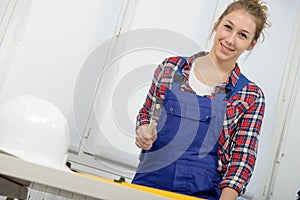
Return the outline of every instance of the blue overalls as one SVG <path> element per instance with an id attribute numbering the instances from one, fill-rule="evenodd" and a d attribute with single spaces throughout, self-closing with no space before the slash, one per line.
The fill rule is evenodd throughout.
<path id="1" fill-rule="evenodd" d="M 218 187 L 222 177 L 217 170 L 218 164 L 218 141 L 220 133 L 222 129 L 227 103 L 224 101 L 226 96 L 225 91 L 217 94 L 213 99 L 186 92 L 180 90 L 180 84 L 175 77 L 182 76 L 181 67 L 179 67 L 174 78 L 172 85 L 172 89 L 167 89 L 166 91 L 160 118 L 157 125 L 158 136 L 151 149 L 147 151 L 143 150 L 138 168 L 132 183 L 199 197 L 209 199 L 219 199 L 221 191 Z M 232 90 L 226 97 L 230 98 L 250 81 L 241 75 L 235 88 L 230 84 L 227 89 Z"/>

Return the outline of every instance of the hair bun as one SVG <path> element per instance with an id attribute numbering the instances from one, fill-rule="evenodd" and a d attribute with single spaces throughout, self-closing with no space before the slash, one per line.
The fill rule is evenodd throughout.
<path id="1" fill-rule="evenodd" d="M 264 2 L 263 2 L 260 0 L 250 0 L 250 1 L 259 6 L 260 6 L 265 13 L 269 10 L 268 9 Z"/>
<path id="2" fill-rule="evenodd" d="M 260 4 L 259 0 L 252 0 L 253 3 Z"/>

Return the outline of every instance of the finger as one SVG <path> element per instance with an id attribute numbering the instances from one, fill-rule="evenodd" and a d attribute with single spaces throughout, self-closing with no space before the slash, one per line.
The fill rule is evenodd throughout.
<path id="1" fill-rule="evenodd" d="M 135 143 L 137 147 L 142 148 L 142 144 L 136 139 Z"/>
<path id="2" fill-rule="evenodd" d="M 150 150 L 152 146 L 153 145 L 148 145 L 146 146 L 145 146 L 141 149 L 146 150 Z"/>
<path id="3" fill-rule="evenodd" d="M 150 140 L 140 137 L 137 136 L 136 139 L 136 144 L 139 145 L 140 148 L 149 147 L 147 146 L 152 146 L 152 142 L 153 144 L 152 140 Z"/>
<path id="4" fill-rule="evenodd" d="M 146 138 L 142 136 L 137 135 L 136 140 L 138 140 L 140 144 L 144 145 L 148 145 L 152 143 L 150 139 L 148 138 Z"/>
<path id="5" fill-rule="evenodd" d="M 136 146 L 145 150 L 149 150 L 152 146 L 152 144 L 147 144 L 139 142 L 141 141 L 136 140 L 135 145 L 136 143 Z"/>
<path id="6" fill-rule="evenodd" d="M 141 138 L 137 136 L 136 139 L 136 144 L 138 144 L 140 148 L 144 145 L 144 143 L 142 139 L 143 138 Z"/>
<path id="7" fill-rule="evenodd" d="M 149 144 L 153 142 L 153 139 L 156 137 L 154 136 L 156 135 L 150 134 L 145 130 L 139 130 L 141 131 L 137 131 L 136 137 L 143 143 Z"/>

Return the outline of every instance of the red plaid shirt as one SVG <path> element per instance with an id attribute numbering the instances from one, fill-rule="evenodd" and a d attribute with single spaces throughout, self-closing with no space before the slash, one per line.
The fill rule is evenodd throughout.
<path id="1" fill-rule="evenodd" d="M 218 149 L 219 161 L 218 170 L 223 177 L 223 179 L 220 184 L 220 189 L 226 187 L 230 187 L 234 189 L 240 194 L 244 192 L 252 174 L 256 159 L 258 144 L 258 140 L 263 118 L 265 106 L 265 99 L 262 91 L 255 83 L 251 82 L 234 95 L 231 99 L 227 100 L 227 107 L 222 130 L 219 139 Z M 164 97 L 165 89 L 171 87 L 175 71 L 175 67 L 179 65 L 182 59 L 181 57 L 172 57 L 166 59 L 156 68 L 151 87 L 147 95 L 146 100 L 137 117 L 137 127 L 143 124 L 149 123 L 151 114 L 154 106 L 156 96 Z M 205 54 L 204 51 L 186 59 L 187 60 L 186 65 L 182 66 L 182 70 L 184 77 L 184 81 L 181 87 L 182 91 L 193 92 L 188 83 L 189 73 L 192 61 L 198 56 Z M 237 82 L 240 74 L 241 74 L 240 69 L 237 64 L 225 84 L 229 84 L 231 82 L 234 87 Z"/>

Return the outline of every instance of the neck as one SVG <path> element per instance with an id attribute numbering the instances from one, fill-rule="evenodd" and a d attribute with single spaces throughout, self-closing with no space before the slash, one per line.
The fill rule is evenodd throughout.
<path id="1" fill-rule="evenodd" d="M 214 54 L 209 54 L 210 58 L 215 64 L 215 65 L 218 69 L 218 71 L 219 71 L 223 81 L 226 81 L 227 79 L 230 75 L 232 71 L 235 67 L 236 61 L 221 61 L 216 58 Z"/>

